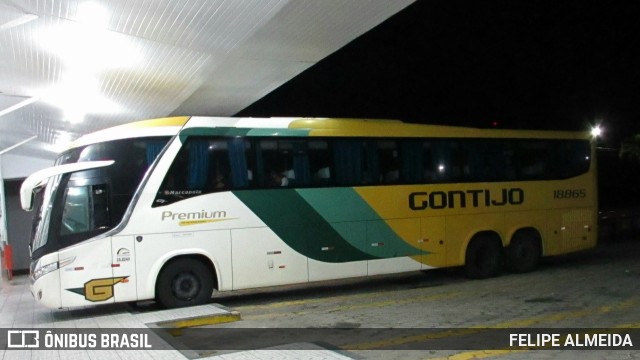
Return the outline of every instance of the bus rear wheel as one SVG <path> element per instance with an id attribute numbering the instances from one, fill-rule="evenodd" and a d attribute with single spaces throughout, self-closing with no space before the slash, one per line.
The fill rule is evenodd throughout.
<path id="1" fill-rule="evenodd" d="M 473 239 L 469 244 L 466 251 L 464 271 L 467 277 L 474 279 L 482 279 L 492 277 L 499 273 L 501 265 L 501 255 L 502 249 L 500 243 L 500 241 L 489 236 L 483 236 Z"/>
<path id="2" fill-rule="evenodd" d="M 158 278 L 156 290 L 156 299 L 160 304 L 166 308 L 174 308 L 199 305 L 204 304 L 209 301 L 212 295 L 214 286 L 213 276 L 209 268 L 200 261 L 187 258 L 181 258 L 167 264 L 160 274 Z"/>
<path id="3" fill-rule="evenodd" d="M 516 233 L 512 239 L 511 244 L 506 249 L 506 264 L 509 271 L 517 273 L 522 273 L 534 270 L 537 266 L 541 256 L 541 253 L 539 237 L 536 232 L 526 231 L 528 232 L 521 231 Z"/>

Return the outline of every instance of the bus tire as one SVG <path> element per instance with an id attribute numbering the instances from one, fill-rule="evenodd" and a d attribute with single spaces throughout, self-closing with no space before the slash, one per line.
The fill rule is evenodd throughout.
<path id="1" fill-rule="evenodd" d="M 519 231 L 515 233 L 510 244 L 506 249 L 506 264 L 509 271 L 516 273 L 522 273 L 534 270 L 537 266 L 541 257 L 540 238 L 536 231 Z"/>
<path id="2" fill-rule="evenodd" d="M 156 289 L 156 299 L 164 308 L 174 308 L 201 305 L 207 303 L 211 298 L 213 292 L 214 284 L 213 275 L 208 267 L 200 261 L 188 258 L 180 258 L 167 264 L 158 277 Z"/>
<path id="3" fill-rule="evenodd" d="M 472 239 L 466 250 L 465 263 L 464 268 L 466 276 L 473 279 L 482 279 L 495 276 L 499 273 L 501 266 L 501 258 L 502 248 L 499 240 L 489 236 L 483 236 Z"/>

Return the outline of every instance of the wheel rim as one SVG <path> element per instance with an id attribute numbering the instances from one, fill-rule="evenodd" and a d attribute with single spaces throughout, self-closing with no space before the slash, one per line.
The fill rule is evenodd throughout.
<path id="1" fill-rule="evenodd" d="M 516 258 L 521 261 L 524 262 L 529 262 L 533 260 L 534 256 L 534 248 L 528 244 L 523 244 L 518 248 L 516 250 Z"/>
<path id="2" fill-rule="evenodd" d="M 200 290 L 200 282 L 198 278 L 194 274 L 188 273 L 179 273 L 174 279 L 172 283 L 172 292 L 175 297 L 179 300 L 186 301 L 190 300 L 196 297 Z"/>

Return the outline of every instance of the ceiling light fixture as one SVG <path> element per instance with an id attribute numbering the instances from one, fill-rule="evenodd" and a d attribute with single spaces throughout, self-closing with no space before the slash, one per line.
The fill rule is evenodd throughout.
<path id="1" fill-rule="evenodd" d="M 109 69 L 120 68 L 129 68 L 140 61 L 140 53 L 130 38 L 119 33 L 88 26 L 86 24 L 69 22 L 53 28 L 42 34 L 41 40 L 45 48 L 63 61 L 66 68 L 84 74 L 88 73 L 97 74 Z"/>
<path id="2" fill-rule="evenodd" d="M 60 59 L 65 69 L 60 79 L 53 88 L 46 90 L 42 95 L 43 101 L 64 111 L 64 120 L 72 124 L 81 123 L 88 114 L 116 113 L 122 111 L 121 106 L 107 99 L 101 90 L 100 84 L 102 79 L 113 69 L 128 69 L 133 67 L 140 59 L 139 51 L 130 37 L 117 32 L 108 30 L 108 25 L 111 18 L 111 14 L 106 7 L 94 1 L 84 1 L 79 3 L 75 13 L 71 17 L 72 21 L 63 22 L 52 27 L 42 34 L 41 41 L 45 49 Z"/>
<path id="3" fill-rule="evenodd" d="M 79 4 L 77 8 L 76 15 L 76 20 L 81 23 L 95 28 L 106 29 L 108 25 L 110 19 L 109 14 L 105 7 L 98 3 L 93 1 L 88 1 Z"/>
<path id="4" fill-rule="evenodd" d="M 86 114 L 111 114 L 121 112 L 121 107 L 117 104 L 107 99 L 100 93 L 96 79 L 89 73 L 75 72 L 63 74 L 61 83 L 49 89 L 42 94 L 43 101 L 64 111 L 64 120 L 70 123 L 75 124 L 83 122 Z"/>

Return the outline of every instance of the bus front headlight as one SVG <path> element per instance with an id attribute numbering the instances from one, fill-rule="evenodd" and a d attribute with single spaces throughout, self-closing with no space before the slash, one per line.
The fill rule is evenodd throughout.
<path id="1" fill-rule="evenodd" d="M 58 262 L 54 262 L 49 264 L 38 267 L 33 271 L 33 279 L 34 281 L 47 274 L 58 269 Z"/>
<path id="2" fill-rule="evenodd" d="M 37 280 L 41 277 L 47 274 L 56 270 L 72 263 L 75 259 L 75 257 L 71 257 L 66 259 L 56 262 L 41 266 L 36 266 L 32 273 L 33 281 Z"/>

